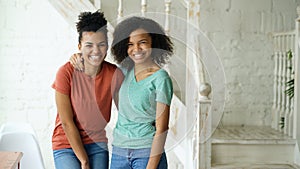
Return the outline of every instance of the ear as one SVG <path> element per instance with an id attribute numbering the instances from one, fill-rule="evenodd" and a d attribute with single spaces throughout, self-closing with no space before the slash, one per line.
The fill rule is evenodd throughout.
<path id="1" fill-rule="evenodd" d="M 81 44 L 79 42 L 78 46 L 78 50 L 81 50 Z"/>

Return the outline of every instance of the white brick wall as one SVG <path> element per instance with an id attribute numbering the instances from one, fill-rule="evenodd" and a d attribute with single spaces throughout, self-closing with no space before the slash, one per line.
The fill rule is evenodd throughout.
<path id="1" fill-rule="evenodd" d="M 64 20 L 46 0 L 0 0 L 0 82 L 0 124 L 9 121 L 28 122 L 32 124 L 37 133 L 47 169 L 54 168 L 51 147 L 51 137 L 56 110 L 51 85 L 58 67 L 67 61 L 70 55 L 77 51 L 77 35 L 73 25 L 69 25 Z M 227 83 L 226 105 L 222 122 L 225 125 L 270 125 L 270 112 L 272 104 L 273 90 L 273 68 L 271 39 L 269 33 L 273 31 L 289 30 L 293 28 L 296 15 L 295 5 L 300 5 L 300 0 L 201 0 L 201 27 L 214 44 L 224 65 Z M 181 13 L 177 10 L 172 13 Z"/>
<path id="2" fill-rule="evenodd" d="M 270 125 L 270 118 L 273 95 L 273 71 L 274 65 L 272 55 L 272 43 L 270 33 L 276 31 L 290 30 L 294 28 L 294 21 L 296 17 L 296 6 L 300 4 L 299 0 L 221 0 L 203 0 L 201 6 L 202 10 L 201 17 L 201 27 L 212 41 L 216 48 L 222 61 L 225 70 L 226 82 L 226 102 L 222 124 L 225 125 Z"/>
<path id="3" fill-rule="evenodd" d="M 37 133 L 38 138 L 47 168 L 53 168 L 51 145 L 51 138 L 56 110 L 54 103 L 54 92 L 51 87 L 56 72 L 59 66 L 66 62 L 72 53 L 77 51 L 77 35 L 74 29 L 66 23 L 63 19 L 46 0 L 1 0 L 0 5 L 0 62 L 0 124 L 7 121 L 28 122 L 32 124 Z"/>

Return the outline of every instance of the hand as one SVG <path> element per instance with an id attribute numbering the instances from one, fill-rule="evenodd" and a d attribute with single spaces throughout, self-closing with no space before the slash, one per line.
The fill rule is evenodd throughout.
<path id="1" fill-rule="evenodd" d="M 84 71 L 84 67 L 83 58 L 81 53 L 77 53 L 75 54 L 74 54 L 71 56 L 69 61 L 73 67 L 77 70 L 82 71 Z"/>

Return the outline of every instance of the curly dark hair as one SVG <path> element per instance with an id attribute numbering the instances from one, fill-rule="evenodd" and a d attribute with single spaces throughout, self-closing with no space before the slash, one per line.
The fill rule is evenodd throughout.
<path id="1" fill-rule="evenodd" d="M 91 12 L 81 12 L 79 16 L 78 15 L 78 20 L 79 20 L 76 24 L 77 31 L 79 34 L 78 40 L 80 44 L 81 43 L 82 35 L 83 32 L 102 32 L 105 36 L 107 42 L 107 21 L 104 16 L 103 12 L 100 12 L 98 9 L 97 11 L 93 13 Z"/>
<path id="2" fill-rule="evenodd" d="M 129 39 L 130 34 L 134 31 L 138 29 L 143 29 L 148 32 L 152 40 L 152 53 L 151 55 L 154 62 L 161 66 L 165 64 L 169 58 L 173 53 L 173 44 L 169 37 L 165 33 L 164 29 L 156 22 L 151 19 L 142 17 L 131 17 L 124 20 L 117 25 L 114 31 L 113 36 L 113 40 L 112 44 L 111 51 L 117 63 L 121 64 L 125 67 L 129 68 L 133 66 L 133 62 L 128 56 L 127 50 Z"/>

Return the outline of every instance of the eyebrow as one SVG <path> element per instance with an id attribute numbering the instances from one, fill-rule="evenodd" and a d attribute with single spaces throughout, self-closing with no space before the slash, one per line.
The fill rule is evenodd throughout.
<path id="1" fill-rule="evenodd" d="M 146 40 L 147 42 L 147 39 L 145 38 L 138 41 L 141 41 Z"/>
<path id="2" fill-rule="evenodd" d="M 97 44 L 106 43 L 106 41 L 100 41 L 102 42 L 98 42 Z M 91 42 L 86 42 L 83 44 L 94 44 Z"/>
<path id="3" fill-rule="evenodd" d="M 144 41 L 149 41 L 145 38 L 140 40 L 137 42 Z M 130 40 L 128 43 L 132 43 Z"/>

